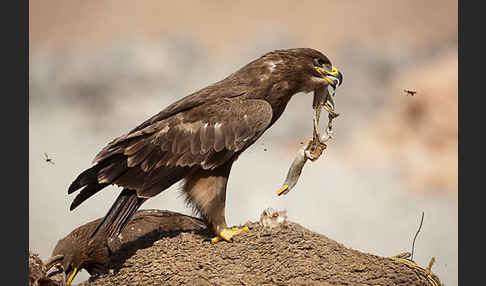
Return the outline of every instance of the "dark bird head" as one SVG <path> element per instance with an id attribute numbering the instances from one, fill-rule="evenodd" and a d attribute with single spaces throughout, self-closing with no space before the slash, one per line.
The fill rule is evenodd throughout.
<path id="1" fill-rule="evenodd" d="M 231 93 L 236 94 L 248 93 L 255 97 L 259 97 L 263 95 L 271 103 L 288 102 L 289 98 L 297 93 L 302 92 L 306 93 L 319 91 L 323 91 L 329 95 L 328 87 L 335 89 L 343 83 L 343 75 L 331 62 L 327 56 L 316 50 L 309 48 L 294 48 L 296 49 L 278 50 L 267 53 L 249 63 L 223 80 L 206 88 L 206 93 L 219 93 L 223 95 Z M 328 100 L 332 100 L 331 96 L 327 96 Z"/>
<path id="2" fill-rule="evenodd" d="M 316 50 L 308 48 L 299 48 L 295 49 L 291 49 L 282 51 L 276 51 L 277 54 L 282 53 L 284 58 L 287 58 L 288 64 L 295 69 L 295 77 L 299 78 L 302 81 L 303 91 L 312 91 L 330 85 L 335 89 L 342 84 L 343 80 L 342 74 L 331 62 L 324 54 Z"/>
<path id="3" fill-rule="evenodd" d="M 143 246 L 158 239 L 160 234 L 165 231 L 174 231 L 201 230 L 206 228 L 205 224 L 199 219 L 192 217 L 169 211 L 148 209 L 150 210 L 138 210 L 131 221 L 122 233 L 122 235 L 114 239 L 108 239 L 101 235 L 90 238 L 92 234 L 102 220 L 102 218 L 92 221 L 75 229 L 65 237 L 58 241 L 51 255 L 50 264 L 60 264 L 65 276 L 66 284 L 69 286 L 79 272 L 84 269 L 91 275 L 104 273 L 108 269 L 108 265 L 111 261 L 111 256 L 119 250 L 121 246 L 130 242 L 138 242 L 134 244 L 132 243 L 131 247 L 138 248 Z"/>
<path id="4" fill-rule="evenodd" d="M 81 227 L 76 229 L 64 238 L 58 241 L 52 253 L 52 257 L 57 257 L 63 271 L 64 271 L 66 278 L 66 284 L 69 286 L 81 269 L 85 269 L 92 275 L 96 273 L 102 273 L 105 269 L 106 265 L 109 261 L 109 252 L 106 243 L 106 239 L 96 238 L 89 240 L 89 236 L 96 226 L 96 224 L 90 224 L 89 227 Z"/>
<path id="5" fill-rule="evenodd" d="M 316 50 L 308 48 L 294 48 L 296 49 L 278 50 L 270 52 L 251 62 L 237 72 L 231 75 L 228 79 L 232 78 L 233 83 L 245 83 L 243 79 L 254 79 L 248 85 L 257 87 L 273 85 L 279 83 L 285 82 L 294 93 L 301 92 L 310 92 L 331 86 L 335 89 L 343 83 L 343 75 L 331 62 L 325 55 Z"/>

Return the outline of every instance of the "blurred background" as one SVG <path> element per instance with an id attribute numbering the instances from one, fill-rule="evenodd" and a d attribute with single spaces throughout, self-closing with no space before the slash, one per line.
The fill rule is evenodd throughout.
<path id="1" fill-rule="evenodd" d="M 312 94 L 297 94 L 291 101 L 280 120 L 234 164 L 228 187 L 226 215 L 229 225 L 258 220 L 264 208 L 286 209 L 291 220 L 357 250 L 382 256 L 392 256 L 410 249 L 423 210 L 425 214 L 423 226 L 415 244 L 414 262 L 426 266 L 433 255 L 436 259 L 433 269 L 446 285 L 458 285 L 458 212 L 457 203 L 458 181 L 458 74 L 458 14 L 457 1 L 371 0 L 359 6 L 353 1 L 94 1 L 30 0 L 29 99 L 29 248 L 47 260 L 58 240 L 80 225 L 105 215 L 118 193 L 117 187 L 111 187 L 98 194 L 72 212 L 68 210 L 74 196 L 67 196 L 67 188 L 79 173 L 90 166 L 93 158 L 110 140 L 127 132 L 174 101 L 221 79 L 270 50 L 308 46 L 323 51 L 344 74 L 344 83 L 336 92 L 336 106 L 341 115 L 334 122 L 335 138 L 319 161 L 306 164 L 298 184 L 287 196 L 277 197 L 275 193 L 284 181 L 288 169 L 297 151 L 312 135 Z M 166 209 L 191 214 L 175 186 L 146 203 L 142 208 Z M 405 96 L 404 88 L 418 90 L 415 96 Z M 84 271 L 75 282 L 89 278 Z M 53 160 L 54 165 L 45 161 L 44 152 Z"/>

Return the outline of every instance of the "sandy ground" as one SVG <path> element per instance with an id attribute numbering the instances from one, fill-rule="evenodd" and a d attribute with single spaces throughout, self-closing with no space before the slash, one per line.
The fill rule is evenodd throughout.
<path id="1" fill-rule="evenodd" d="M 180 4 L 152 1 L 133 8 L 127 2 L 107 1 L 86 1 L 67 4 L 63 1 L 34 1 L 30 2 L 29 161 L 29 247 L 44 259 L 49 256 L 56 242 L 76 227 L 104 215 L 117 195 L 117 189 L 112 187 L 94 197 L 73 212 L 67 211 L 73 197 L 67 196 L 67 188 L 76 175 L 89 166 L 96 153 L 113 138 L 124 133 L 177 99 L 220 79 L 263 53 L 274 49 L 303 46 L 314 47 L 326 53 L 344 74 L 344 85 L 338 90 L 337 107 L 342 114 L 335 122 L 336 141 L 330 144 L 328 151 L 318 162 L 307 164 L 297 187 L 286 196 L 279 197 L 275 195 L 300 144 L 311 136 L 311 96 L 302 94 L 293 98 L 281 119 L 235 163 L 229 183 L 226 216 L 231 225 L 257 219 L 262 210 L 268 207 L 288 210 L 289 219 L 354 249 L 386 256 L 409 250 L 422 212 L 426 212 L 424 225 L 416 243 L 415 261 L 424 266 L 433 255 L 437 258 L 434 270 L 446 285 L 457 285 L 457 60 L 457 3 L 453 1 L 373 1 L 359 8 L 350 3 L 305 1 L 301 3 L 268 1 L 257 9 L 255 2 L 225 4 L 197 1 Z M 143 208 L 167 209 L 191 215 L 174 187 L 147 202 Z M 403 96 L 402 88 L 418 88 L 418 94 L 414 98 Z M 54 165 L 44 162 L 44 151 L 54 160 Z M 87 273 L 80 273 L 75 282 L 87 279 Z"/>

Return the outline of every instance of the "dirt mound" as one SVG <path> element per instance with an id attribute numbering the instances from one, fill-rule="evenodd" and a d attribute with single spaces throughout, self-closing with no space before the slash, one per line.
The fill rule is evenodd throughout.
<path id="1" fill-rule="evenodd" d="M 158 240 L 150 247 L 137 250 L 131 257 L 112 265 L 109 273 L 92 278 L 80 284 L 84 286 L 105 285 L 405 285 L 433 285 L 425 274 L 403 263 L 387 258 L 361 252 L 347 248 L 341 244 L 322 235 L 313 232 L 295 223 L 285 221 L 277 224 L 247 223 L 251 231 L 236 236 L 233 243 L 220 242 L 212 245 L 208 240 L 210 234 L 206 231 L 183 232 L 177 235 L 165 236 Z"/>

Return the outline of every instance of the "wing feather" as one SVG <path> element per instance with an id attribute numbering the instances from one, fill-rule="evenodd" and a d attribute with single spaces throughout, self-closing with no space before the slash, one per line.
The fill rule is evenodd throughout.
<path id="1" fill-rule="evenodd" d="M 113 182 L 113 181 L 127 170 L 127 165 L 126 160 L 121 160 L 117 162 L 114 162 L 105 167 L 98 172 L 97 180 L 99 184 L 105 183 L 109 183 Z"/>
<path id="2" fill-rule="evenodd" d="M 227 124 L 223 125 L 223 130 L 225 138 L 225 148 L 229 150 L 235 150 L 236 145 L 235 142 L 235 134 L 233 130 L 233 124 Z"/>
<path id="3" fill-rule="evenodd" d="M 149 140 L 147 139 L 143 139 L 134 142 L 126 147 L 125 148 L 123 153 L 127 156 L 130 156 L 136 153 L 146 146 Z"/>
<path id="4" fill-rule="evenodd" d="M 144 146 L 137 152 L 127 157 L 127 163 L 128 167 L 133 167 L 138 165 L 144 161 L 148 156 L 157 146 L 153 145 L 148 142 L 146 142 Z"/>
<path id="5" fill-rule="evenodd" d="M 190 149 L 192 154 L 194 155 L 199 154 L 199 150 L 201 149 L 200 130 L 200 128 L 199 128 L 192 134 Z"/>
<path id="6" fill-rule="evenodd" d="M 218 122 L 214 125 L 214 150 L 217 152 L 222 151 L 225 146 L 225 136 L 224 131 L 222 127 L 222 123 Z"/>
<path id="7" fill-rule="evenodd" d="M 269 103 L 263 100 L 248 99 L 246 100 L 222 100 L 218 104 L 204 105 L 177 115 L 169 119 L 167 123 L 170 131 L 164 136 L 160 134 L 155 135 L 158 139 L 157 144 L 169 144 L 172 148 L 160 159 L 155 168 L 163 166 L 170 167 L 199 165 L 204 168 L 215 168 L 229 159 L 236 153 L 252 144 L 259 138 L 270 124 L 272 117 L 272 109 Z"/>
<path id="8" fill-rule="evenodd" d="M 142 163 L 140 167 L 141 167 L 143 171 L 147 173 L 151 171 L 152 170 L 163 155 L 163 151 L 160 150 L 160 148 L 155 148 L 152 151 Z"/>
<path id="9" fill-rule="evenodd" d="M 257 140 L 270 125 L 273 113 L 270 104 L 264 100 L 243 98 L 248 95 L 246 86 L 226 88 L 218 84 L 214 84 L 198 92 L 181 99 L 150 118 L 126 134 L 111 141 L 95 156 L 92 167 L 79 175 L 69 188 L 68 193 L 72 193 L 85 186 L 76 199 L 73 206 L 75 207 L 91 196 L 110 184 L 121 186 L 127 189 L 135 190 L 140 197 L 149 197 L 157 194 L 184 177 L 195 168 L 214 169 L 232 159 Z"/>
<path id="10" fill-rule="evenodd" d="M 200 137 L 201 145 L 199 153 L 201 154 L 205 154 L 213 147 L 214 141 L 214 130 L 212 126 L 207 122 L 206 122 L 200 131 Z"/>
<path id="11" fill-rule="evenodd" d="M 263 100 L 249 99 L 236 99 L 226 100 L 222 99 L 219 101 L 201 105 L 191 109 L 183 111 L 165 119 L 159 121 L 114 140 L 96 156 L 95 161 L 101 163 L 115 157 L 119 159 L 104 164 L 102 169 L 96 170 L 97 181 L 101 184 L 114 184 L 136 190 L 139 195 L 152 194 L 163 181 L 163 177 L 176 180 L 169 172 L 176 172 L 178 178 L 193 167 L 198 166 L 204 169 L 213 169 L 223 164 L 256 141 L 269 126 L 272 118 L 272 109 L 269 103 Z"/>

